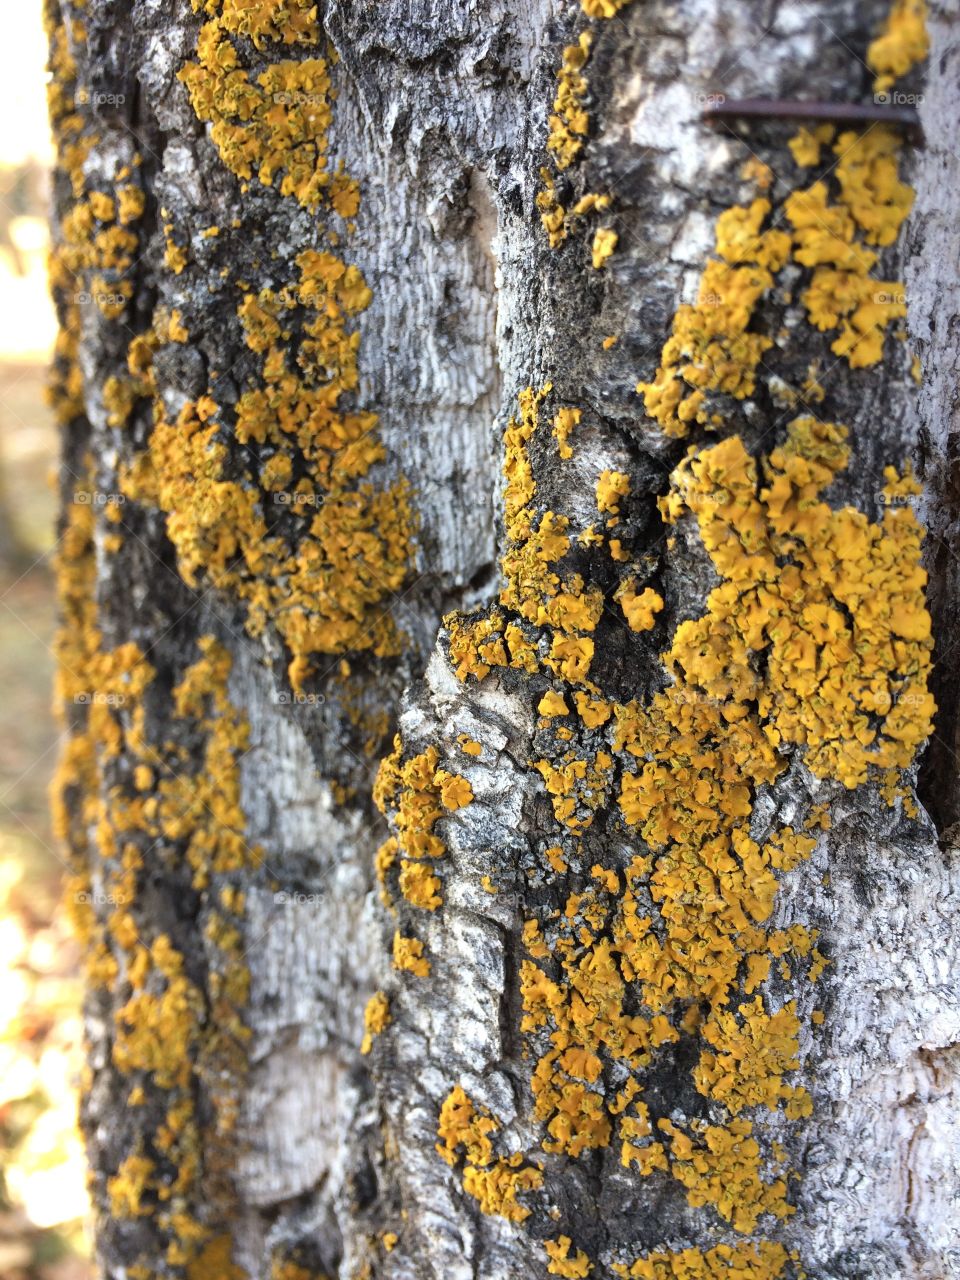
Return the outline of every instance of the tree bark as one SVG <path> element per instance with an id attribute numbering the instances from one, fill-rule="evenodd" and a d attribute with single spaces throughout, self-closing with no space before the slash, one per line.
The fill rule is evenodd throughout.
<path id="1" fill-rule="evenodd" d="M 958 553 L 953 468 L 957 354 L 956 3 L 931 4 L 926 52 L 916 5 L 876 1 L 518 4 L 272 0 L 46 0 L 58 151 L 52 279 L 62 323 L 51 394 L 63 424 L 59 697 L 68 733 L 54 804 L 74 870 L 67 896 L 87 945 L 89 1063 L 82 1111 L 104 1277 L 464 1280 L 604 1275 L 884 1278 L 960 1276 L 960 877 L 952 839 L 958 809 L 953 637 Z M 704 120 L 704 108 L 755 97 L 918 108 L 926 140 L 886 122 L 805 134 L 788 118 Z M 916 506 L 927 523 L 933 639 L 923 603 Z M 924 485 L 919 505 L 901 475 L 914 458 Z"/>

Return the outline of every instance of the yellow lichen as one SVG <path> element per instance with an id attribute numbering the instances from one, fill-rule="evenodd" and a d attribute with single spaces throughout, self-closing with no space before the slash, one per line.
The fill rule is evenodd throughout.
<path id="1" fill-rule="evenodd" d="M 430 976 L 431 968 L 430 962 L 424 956 L 424 947 L 421 941 L 412 937 L 404 937 L 399 931 L 394 934 L 393 947 L 393 965 L 398 970 L 408 972 L 420 977 Z"/>
<path id="2" fill-rule="evenodd" d="M 776 228 L 761 229 L 771 209 L 770 201 L 757 197 L 749 207 L 735 207 L 720 215 L 716 229 L 716 258 L 709 262 L 703 274 L 696 304 L 683 304 L 675 315 L 672 334 L 662 350 L 660 366 L 651 382 L 638 382 L 637 391 L 644 396 L 646 413 L 658 422 L 668 436 L 685 436 L 692 422 L 705 423 L 711 419 L 707 393 L 723 393 L 741 400 L 754 393 L 757 367 L 765 351 L 773 345 L 772 338 L 748 331 L 755 307 L 790 254 L 790 235 Z"/>
<path id="3" fill-rule="evenodd" d="M 147 451 L 121 479 L 126 496 L 155 504 L 168 512 L 167 527 L 183 577 L 192 586 L 205 577 L 212 585 L 237 595 L 247 606 L 246 626 L 253 635 L 274 624 L 291 652 L 290 678 L 298 687 L 310 669 L 310 656 L 364 650 L 383 657 L 399 651 L 400 636 L 382 602 L 400 587 L 406 575 L 413 521 L 404 481 L 382 490 L 363 480 L 384 452 L 372 433 L 377 418 L 371 413 L 341 411 L 338 399 L 357 385 L 357 334 L 348 330 L 347 319 L 368 305 L 370 294 L 358 271 L 328 254 L 310 250 L 298 255 L 299 286 L 295 295 L 247 295 L 240 309 L 248 346 L 263 358 L 264 385 L 242 392 L 233 414 L 233 433 L 241 444 L 269 450 L 259 476 L 249 470 L 232 476 L 221 410 L 211 395 L 185 405 L 174 424 L 159 416 Z M 284 325 L 305 314 L 303 337 L 295 359 L 283 338 Z M 268 503 L 306 519 L 306 523 L 281 532 L 269 515 Z"/>
<path id="4" fill-rule="evenodd" d="M 390 1021 L 389 1000 L 383 992 L 378 991 L 371 996 L 367 1003 L 364 1013 L 364 1033 L 361 1045 L 361 1054 L 366 1055 L 371 1052 L 374 1039 L 388 1026 Z"/>
<path id="5" fill-rule="evenodd" d="M 563 459 L 570 459 L 573 455 L 573 450 L 569 443 L 570 437 L 574 427 L 578 425 L 581 419 L 581 410 L 570 407 L 561 407 L 557 412 L 553 421 L 553 434 L 557 441 L 559 456 Z"/>
<path id="6" fill-rule="evenodd" d="M 330 63 L 326 57 L 286 59 L 268 65 L 256 76 L 243 67 L 232 36 L 246 34 L 256 25 L 255 43 L 282 37 L 285 43 L 314 44 L 318 38 L 315 8 L 299 11 L 299 22 L 289 26 L 276 14 L 256 24 L 252 16 L 259 11 L 253 6 L 239 6 L 229 0 L 221 5 L 205 4 L 209 19 L 199 31 L 196 62 L 188 63 L 180 73 L 197 116 L 211 125 L 211 136 L 224 162 L 241 180 L 255 177 L 265 185 L 272 185 L 280 173 L 279 190 L 310 209 L 325 201 L 343 217 L 353 217 L 360 201 L 355 183 L 342 174 L 328 171 L 327 136 L 332 121 Z"/>
<path id="7" fill-rule="evenodd" d="M 567 169 L 579 154 L 588 130 L 589 118 L 581 103 L 587 91 L 587 81 L 582 71 L 589 56 L 592 37 L 586 30 L 580 36 L 577 43 L 564 48 L 560 70 L 557 74 L 558 87 L 549 122 L 548 151 L 553 155 L 556 166 L 561 171 Z"/>
<path id="8" fill-rule="evenodd" d="M 561 1235 L 556 1241 L 548 1240 L 544 1242 L 544 1248 L 549 1260 L 547 1270 L 552 1275 L 577 1279 L 587 1277 L 593 1269 L 592 1263 L 582 1250 L 576 1249 L 571 1255 L 571 1249 L 575 1249 L 570 1237 Z"/>
<path id="9" fill-rule="evenodd" d="M 617 232 L 610 228 L 598 228 L 595 232 L 592 244 L 591 253 L 592 265 L 594 269 L 601 269 L 615 250 L 619 238 Z"/>
<path id="10" fill-rule="evenodd" d="M 478 1108 L 466 1094 L 461 1085 L 457 1085 L 446 1098 L 440 1109 L 437 1151 L 452 1168 L 463 1160 L 462 1178 L 464 1190 L 478 1201 L 481 1211 L 487 1214 L 497 1214 L 515 1222 L 522 1222 L 532 1211 L 517 1199 L 518 1194 L 539 1189 L 543 1182 L 543 1175 L 539 1168 L 523 1164 L 522 1154 L 495 1156 L 493 1138 L 501 1127 L 485 1108 Z"/>
<path id="11" fill-rule="evenodd" d="M 868 46 L 866 62 L 876 75 L 874 86 L 875 92 L 883 94 L 891 88 L 896 79 L 904 75 L 927 56 L 929 49 L 929 38 L 926 27 L 927 6 L 924 0 L 894 0 L 882 33 Z"/>
<path id="12" fill-rule="evenodd" d="M 631 580 L 627 580 L 618 590 L 616 596 L 630 629 L 637 632 L 650 630 L 655 624 L 656 616 L 664 607 L 664 600 L 652 587 L 637 593 Z"/>
<path id="13" fill-rule="evenodd" d="M 778 1280 L 783 1276 L 790 1256 L 784 1247 L 772 1242 L 762 1241 L 755 1244 L 719 1245 L 707 1250 L 689 1248 L 675 1252 L 655 1251 L 637 1260 L 631 1266 L 613 1265 L 614 1272 L 628 1280 L 734 1280 Z"/>

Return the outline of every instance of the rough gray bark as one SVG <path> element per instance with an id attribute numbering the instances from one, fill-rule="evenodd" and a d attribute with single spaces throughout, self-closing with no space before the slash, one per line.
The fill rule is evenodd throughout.
<path id="1" fill-rule="evenodd" d="M 887 13 L 877 2 L 629 3 L 614 20 L 588 20 L 577 4 L 333 0 L 319 7 L 323 35 L 339 56 L 329 151 L 361 185 L 361 210 L 338 252 L 360 268 L 374 295 L 361 316 L 357 405 L 377 411 L 385 458 L 371 473 L 378 484 L 407 475 L 420 521 L 414 567 L 383 603 L 409 638 L 398 657 L 329 654 L 299 696 L 286 679 L 290 655 L 270 618 L 262 637 L 246 633 L 244 607 L 228 592 L 183 582 L 161 509 L 127 498 L 118 525 L 106 513 L 154 428 L 154 400 L 171 420 L 218 377 L 217 402 L 229 407 L 260 377 L 236 319 L 241 292 L 289 287 L 300 251 L 320 245 L 331 219 L 254 180 L 241 191 L 176 75 L 195 55 L 200 18 L 184 0 L 89 1 L 81 8 L 48 0 L 52 25 L 83 19 L 86 40 L 70 35 L 84 136 L 96 134 L 83 167 L 84 191 L 107 190 L 136 151 L 145 201 L 123 314 L 109 317 L 89 301 L 91 270 L 59 280 L 60 309 L 78 339 L 82 393 L 60 399 L 65 425 L 62 483 L 67 516 L 78 491 L 97 495 L 87 582 L 104 651 L 134 642 L 156 672 L 144 697 L 150 744 L 182 743 L 184 772 L 199 769 L 204 739 L 181 725 L 171 694 L 209 634 L 230 652 L 229 698 L 249 719 L 249 743 L 236 753 L 246 863 L 198 885 L 179 836 L 138 832 L 142 864 L 125 904 L 144 948 L 164 934 L 182 957 L 200 1004 L 187 1035 L 188 1081 L 169 1087 L 147 1066 L 125 1071 L 116 1061 L 117 1017 L 130 999 L 129 964 L 112 916 L 120 853 L 103 846 L 85 794 L 128 788 L 138 758 L 126 738 L 115 756 L 96 740 L 97 771 L 65 774 L 65 825 L 95 910 L 89 944 L 120 967 L 90 982 L 90 1074 L 83 1108 L 97 1209 L 97 1252 L 105 1276 L 379 1277 L 383 1280 L 541 1280 L 549 1262 L 540 1242 L 568 1235 L 602 1276 L 649 1253 L 744 1240 L 710 1208 L 692 1208 L 678 1181 L 621 1167 L 618 1142 L 578 1157 L 544 1154 L 530 1096 L 531 1040 L 520 1033 L 522 928 L 531 911 L 561 910 L 593 862 L 623 868 L 642 842 L 619 825 L 609 796 L 570 881 L 544 878 L 538 850 L 561 835 L 533 761 L 545 751 L 536 708 L 547 682 L 511 671 L 461 683 L 452 672 L 443 615 L 489 606 L 500 584 L 502 435 L 522 389 L 553 383 L 552 403 L 581 409 L 574 460 L 561 464 L 546 436 L 536 446 L 537 502 L 584 527 L 597 519 L 593 486 L 605 469 L 631 476 L 626 532 L 666 603 L 653 634 L 627 631 L 610 603 L 619 570 L 607 558 L 594 678 L 621 701 L 646 700 L 666 683 L 659 655 L 682 620 L 699 616 L 716 579 L 695 533 L 683 527 L 670 545 L 655 503 L 687 448 L 647 420 L 634 383 L 652 378 L 679 302 L 694 299 L 720 212 L 757 195 L 741 168 L 753 154 L 773 168 L 776 225 L 787 193 L 805 181 L 791 161 L 784 124 L 712 132 L 699 117 L 709 94 L 860 101 L 872 93 L 863 54 Z M 777 1004 L 795 997 L 805 1019 L 795 1082 L 811 1090 L 814 1112 L 798 1124 L 760 1107 L 750 1114 L 765 1142 L 781 1141 L 799 1178 L 789 1186 L 794 1215 L 755 1232 L 799 1253 L 780 1273 L 834 1280 L 960 1277 L 960 869 L 926 813 L 885 806 L 874 783 L 851 789 L 814 777 L 797 756 L 774 785 L 755 788 L 755 823 L 768 832 L 823 802 L 833 818 L 812 856 L 783 877 L 771 925 L 816 927 L 830 967 L 818 981 L 774 979 Z M 728 401 L 722 435 L 739 434 L 755 457 L 781 443 L 790 412 L 783 394 L 819 359 L 826 403 L 802 409 L 849 427 L 853 459 L 828 496 L 879 518 L 884 467 L 917 455 L 923 468 L 942 718 L 921 798 L 944 828 L 957 819 L 956 714 L 950 632 L 957 605 L 953 430 L 957 357 L 956 5 L 936 4 L 922 114 L 929 144 L 905 163 L 918 200 L 905 235 L 883 253 L 879 278 L 907 281 L 910 340 L 925 370 L 919 395 L 910 376 L 911 350 L 888 335 L 881 366 L 851 370 L 804 321 L 792 266 L 762 304 L 759 324 L 777 337 L 749 401 Z M 399 726 L 406 756 L 436 746 L 446 767 L 469 780 L 474 801 L 443 820 L 443 907 L 393 916 L 380 902 L 373 857 L 387 830 L 369 798 L 374 770 Z M 557 186 L 567 207 L 586 192 L 610 193 L 618 250 L 599 271 L 589 261 L 595 216 L 549 249 L 536 203 L 561 49 L 592 30 L 585 152 Z M 483 1213 L 435 1149 L 440 1108 L 456 1084 L 499 1119 L 509 1143 L 543 1162 L 545 1182 L 522 1223 Z M 154 391 L 136 397 L 126 426 L 111 425 L 103 390 L 158 310 L 180 312 L 190 340 L 157 350 Z M 200 1171 L 180 1196 L 199 1243 L 179 1251 L 157 1185 L 178 1176 L 157 1145 L 171 1099 L 190 1097 Z M 690 1045 L 663 1054 L 644 1082 L 656 1116 L 716 1116 L 692 1090 Z M 250 1031 L 228 1051 L 216 1038 L 225 965 L 249 970 L 249 998 L 227 1011 Z M 224 886 L 244 890 L 234 960 L 205 934 Z M 390 969 L 394 928 L 421 938 L 433 963 L 428 980 Z M 132 1213 L 118 1209 L 117 1175 L 132 1152 L 155 1163 Z M 364 1003 L 379 988 L 390 996 L 390 1025 L 361 1056 Z M 82 739 L 100 688 L 76 671 L 67 720 Z M 305 52 L 239 40 L 245 67 Z M 166 224 L 190 259 L 180 274 L 164 263 Z M 77 201 L 65 171 L 56 191 L 60 219 Z M 462 734 L 484 745 L 477 759 L 458 750 Z M 133 710 L 107 707 L 127 732 Z M 695 1275 L 728 1275 L 718 1261 Z"/>

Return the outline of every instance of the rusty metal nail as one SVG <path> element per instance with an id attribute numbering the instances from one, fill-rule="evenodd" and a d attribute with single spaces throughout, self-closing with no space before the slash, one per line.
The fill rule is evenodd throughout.
<path id="1" fill-rule="evenodd" d="M 869 124 L 882 123 L 902 128 L 910 144 L 919 147 L 924 147 L 924 134 L 919 115 L 915 108 L 907 106 L 884 105 L 880 103 L 865 104 L 806 101 L 791 101 L 761 98 L 731 99 L 719 93 L 710 96 L 712 104 L 701 113 L 707 122 L 722 124 L 734 119 L 809 120 L 845 124 Z"/>

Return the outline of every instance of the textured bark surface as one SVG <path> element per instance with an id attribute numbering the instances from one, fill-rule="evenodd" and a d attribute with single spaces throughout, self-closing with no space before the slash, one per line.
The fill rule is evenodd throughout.
<path id="1" fill-rule="evenodd" d="M 888 14 L 883 1 L 637 2 L 593 21 L 572 1 L 330 0 L 318 8 L 323 40 L 336 54 L 329 155 L 360 183 L 360 212 L 342 220 L 229 170 L 177 74 L 196 54 L 201 19 L 185 0 L 88 0 L 82 7 L 47 0 L 54 42 L 66 40 L 74 65 L 53 68 L 77 108 L 87 152 L 78 191 L 66 159 L 57 186 L 56 235 L 82 192 L 114 190 L 126 164 L 145 194 L 120 315 L 97 306 L 98 265 L 72 263 L 55 282 L 69 341 L 59 355 L 63 450 L 64 544 L 78 503 L 92 512 L 80 571 L 90 608 L 69 596 L 65 630 L 95 624 L 103 652 L 133 643 L 152 670 L 142 734 L 159 753 L 173 740 L 185 777 L 203 768 L 204 736 L 186 727 L 173 692 L 209 635 L 230 655 L 228 698 L 250 725 L 211 794 L 236 783 L 243 821 L 240 864 L 199 873 L 185 850 L 191 828 L 122 828 L 110 797 L 133 794 L 133 699 L 118 702 L 65 645 L 67 722 L 86 744 L 92 708 L 124 729 L 116 750 L 103 726 L 89 749 L 99 764 L 65 771 L 62 803 L 93 957 L 87 1015 L 91 1062 L 84 1106 L 103 1276 L 517 1280 L 572 1274 L 581 1249 L 601 1277 L 650 1253 L 765 1239 L 797 1253 L 766 1270 L 731 1271 L 717 1259 L 688 1274 L 898 1280 L 960 1275 L 960 874 L 951 825 L 959 820 L 956 707 L 958 206 L 956 5 L 930 7 L 931 58 L 906 84 L 921 100 L 927 149 L 903 152 L 901 174 L 918 192 L 905 232 L 882 253 L 877 280 L 906 282 L 909 337 L 887 334 L 881 364 L 852 369 L 805 320 L 800 268 L 789 263 L 759 304 L 754 327 L 774 336 L 749 399 L 725 398 L 722 429 L 670 439 L 645 415 L 635 382 L 653 378 L 678 305 L 695 300 L 719 213 L 757 197 L 751 156 L 772 169 L 772 225 L 783 227 L 786 195 L 808 182 L 786 146 L 796 127 L 774 121 L 710 130 L 700 116 L 710 96 L 871 100 L 866 50 Z M 690 521 L 668 528 L 655 504 L 688 448 L 737 434 L 756 458 L 783 442 L 787 420 L 806 413 L 849 428 L 852 462 L 828 489 L 829 504 L 883 517 L 884 468 L 916 457 L 923 481 L 941 716 L 924 764 L 920 809 L 884 801 L 876 778 L 853 789 L 812 773 L 794 750 L 776 781 L 754 787 L 752 831 L 758 841 L 825 804 L 832 820 L 811 856 L 783 875 L 769 927 L 816 929 L 829 966 L 814 983 L 800 966 L 764 987 L 772 1009 L 797 1001 L 799 1067 L 788 1079 L 812 1094 L 812 1114 L 797 1120 L 761 1106 L 748 1112 L 765 1147 L 784 1146 L 793 1214 L 740 1234 L 712 1208 L 692 1205 L 677 1178 L 622 1166 L 618 1139 L 577 1156 L 544 1152 L 529 1085 L 540 1044 L 521 1032 L 525 921 L 562 911 L 596 864 L 622 870 L 642 847 L 607 794 L 566 878 L 544 874 L 543 847 L 567 840 L 533 762 L 549 751 L 537 706 L 551 681 L 511 669 L 459 681 L 442 618 L 495 601 L 503 548 L 502 437 L 522 389 L 550 384 L 550 405 L 579 408 L 572 460 L 561 460 L 546 425 L 533 437 L 538 509 L 566 514 L 577 531 L 600 522 L 594 486 L 605 470 L 630 476 L 621 535 L 665 602 L 652 631 L 631 631 L 613 597 L 621 566 L 576 550 L 574 568 L 607 594 L 591 676 L 609 699 L 646 702 L 667 683 L 660 655 L 683 620 L 699 617 L 718 578 Z M 351 325 L 360 335 L 355 406 L 377 412 L 384 455 L 367 477 L 379 487 L 407 476 L 419 524 L 410 572 L 378 602 L 407 636 L 399 654 L 331 650 L 298 689 L 276 615 L 251 636 L 244 604 L 203 578 L 184 582 L 164 510 L 134 496 L 122 477 L 148 448 L 155 422 L 212 393 L 230 440 L 230 411 L 262 374 L 237 319 L 244 295 L 296 287 L 296 257 L 337 229 L 342 260 L 359 266 L 373 297 Z M 446 769 L 469 780 L 473 802 L 443 817 L 442 907 L 382 904 L 373 859 L 388 831 L 370 798 L 374 772 L 399 727 L 406 757 L 436 747 Z M 544 1172 L 523 1222 L 484 1212 L 435 1149 L 440 1108 L 457 1083 Z M 125 1066 L 116 1053 L 136 957 L 161 935 L 182 958 L 196 1001 L 182 1045 L 187 1077 L 165 1085 L 154 1045 Z M 587 71 L 590 132 L 577 163 L 554 177 L 566 208 L 590 191 L 613 197 L 550 249 L 536 202 L 561 51 L 588 28 L 594 35 Z M 642 1077 L 653 1118 L 722 1120 L 692 1085 L 697 1045 L 666 1045 Z M 178 314 L 190 337 L 155 345 L 151 387 L 135 391 L 124 426 L 111 421 L 110 379 L 127 379 L 128 348 L 158 315 Z M 432 964 L 427 979 L 390 967 L 394 929 L 422 940 Z M 364 1004 L 376 989 L 388 995 L 391 1022 L 363 1056 Z M 305 55 L 296 45 L 238 40 L 245 68 Z M 133 839 L 141 860 L 121 894 L 125 935 L 116 916 L 122 846 Z M 213 923 L 225 890 L 243 892 L 227 943 Z M 616 252 L 596 270 L 590 247 L 597 226 L 616 228 Z M 179 1045 L 180 1022 L 166 1009 L 149 1035 Z M 570 1257 L 552 1263 L 541 1242 L 571 1237 Z M 244 999 L 223 996 L 238 966 L 250 975 Z M 816 362 L 822 400 L 796 395 Z M 231 445 L 226 476 L 242 480 L 245 451 Z M 169 1142 L 171 1098 L 190 1114 Z M 214 805 L 195 821 L 234 830 Z M 609 1103 L 625 1079 L 614 1072 L 599 1083 Z M 171 269 L 170 236 L 186 252 L 183 270 Z M 153 1164 L 138 1183 L 131 1155 Z"/>

